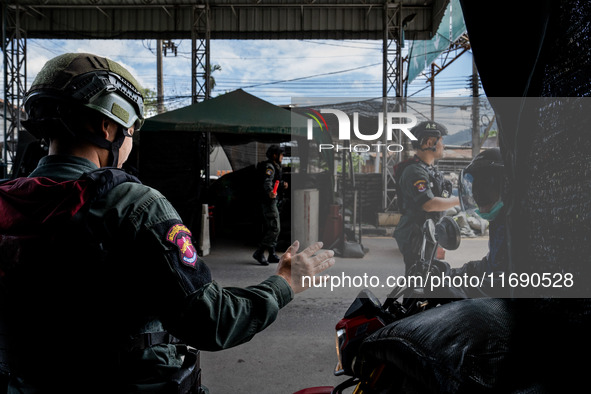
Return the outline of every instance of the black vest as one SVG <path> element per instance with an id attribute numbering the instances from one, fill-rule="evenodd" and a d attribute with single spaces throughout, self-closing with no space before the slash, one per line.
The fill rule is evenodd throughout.
<path id="1" fill-rule="evenodd" d="M 49 372 L 61 367 L 64 373 L 83 367 L 90 369 L 95 365 L 76 366 L 77 352 L 86 352 L 93 348 L 115 343 L 103 319 L 109 312 L 106 307 L 110 289 L 104 288 L 105 278 L 118 275 L 117 267 L 109 267 L 106 258 L 110 252 L 107 238 L 93 232 L 85 219 L 92 204 L 122 182 L 141 182 L 136 178 L 118 169 L 104 168 L 85 174 L 78 180 L 55 182 L 48 178 L 19 178 L 0 185 L 0 263 L 0 342 L 0 364 L 6 369 L 16 370 L 27 379 L 26 371 L 37 371 L 39 379 L 58 379 Z M 85 333 L 69 329 L 73 324 L 90 328 Z M 103 365 L 110 361 L 97 357 L 96 365 Z M 69 359 L 69 365 L 54 365 Z"/>

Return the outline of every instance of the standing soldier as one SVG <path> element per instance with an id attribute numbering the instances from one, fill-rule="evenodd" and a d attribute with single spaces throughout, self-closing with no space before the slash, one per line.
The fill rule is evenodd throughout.
<path id="1" fill-rule="evenodd" d="M 283 159 L 284 149 L 278 145 L 271 145 L 268 149 L 266 153 L 268 160 L 258 163 L 257 168 L 257 173 L 261 175 L 262 183 L 260 190 L 264 228 L 263 236 L 258 248 L 253 254 L 253 258 L 263 265 L 268 265 L 268 263 L 279 263 L 279 257 L 275 254 L 275 250 L 280 231 L 280 218 L 278 206 L 278 188 L 287 189 L 287 183 L 282 180 L 282 172 L 281 163 Z M 264 250 L 268 250 L 268 258 L 265 258 Z"/>
<path id="2" fill-rule="evenodd" d="M 444 148 L 442 137 L 447 134 L 447 129 L 442 124 L 430 121 L 424 121 L 412 128 L 411 133 L 418 139 L 411 142 L 416 152 L 414 157 L 397 164 L 394 170 L 398 200 L 398 206 L 402 213 L 402 217 L 393 234 L 403 255 L 406 268 L 406 272 L 420 257 L 420 249 L 422 237 L 422 227 L 427 218 L 431 218 L 437 221 L 444 211 L 460 204 L 458 197 L 451 197 L 452 188 L 450 181 L 445 181 L 442 174 L 434 166 L 435 160 L 442 157 Z"/>

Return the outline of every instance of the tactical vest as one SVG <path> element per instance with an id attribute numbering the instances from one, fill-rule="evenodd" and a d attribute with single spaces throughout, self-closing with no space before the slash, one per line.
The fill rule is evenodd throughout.
<path id="1" fill-rule="evenodd" d="M 142 183 L 135 177 L 115 168 L 102 168 L 82 175 L 78 180 L 57 182 L 45 177 L 31 178 L 18 178 L 0 183 L 0 210 L 3 214 L 0 218 L 0 278 L 4 278 L 21 265 L 29 263 L 27 259 L 33 256 L 25 249 L 29 246 L 33 247 L 36 242 L 47 243 L 47 239 L 56 239 L 63 235 L 58 232 L 68 226 L 78 226 L 87 231 L 91 231 L 85 222 L 86 216 L 92 204 L 105 195 L 113 188 L 124 182 Z M 101 248 L 105 245 L 94 245 Z"/>
<path id="2" fill-rule="evenodd" d="M 126 182 L 142 183 L 136 178 L 116 168 L 102 168 L 85 174 L 75 181 L 56 182 L 48 178 L 21 178 L 0 184 L 0 211 L 4 213 L 0 218 L 0 374 L 15 373 L 34 385 L 64 385 L 71 387 L 82 385 L 79 392 L 93 392 L 93 380 L 97 375 L 102 377 L 96 388 L 105 393 L 103 388 L 113 384 L 116 391 L 118 379 L 125 380 L 129 377 L 124 371 L 130 371 L 128 362 L 137 363 L 137 354 L 152 346 L 179 343 L 177 339 L 165 331 L 159 331 L 128 335 L 125 326 L 112 329 L 111 324 L 123 325 L 123 319 L 112 318 L 113 305 L 123 304 L 118 313 L 129 314 L 124 298 L 107 285 L 117 283 L 117 289 L 126 289 L 133 294 L 133 286 L 120 277 L 135 277 L 135 271 L 123 271 L 121 260 L 113 259 L 126 245 L 126 238 L 113 241 L 117 234 L 106 234 L 100 223 L 90 223 L 89 210 L 115 187 Z M 200 393 L 201 370 L 199 366 L 199 351 L 179 344 L 176 350 L 184 355 L 183 365 L 167 380 L 166 393 Z M 71 326 L 86 327 L 86 330 L 71 330 Z"/>
<path id="3" fill-rule="evenodd" d="M 137 178 L 115 168 L 104 168 L 84 174 L 77 180 L 58 182 L 46 177 L 18 178 L 0 184 L 0 280 L 0 342 L 0 362 L 4 370 L 29 371 L 33 368 L 49 370 L 51 358 L 62 360 L 71 352 L 70 346 L 88 347 L 99 346 L 103 341 L 96 337 L 95 329 L 86 333 L 68 332 L 68 323 L 74 321 L 89 322 L 89 326 L 93 325 L 91 312 L 96 305 L 86 305 L 86 299 L 100 297 L 87 297 L 86 292 L 97 290 L 95 286 L 88 288 L 86 284 L 95 283 L 107 273 L 105 258 L 109 251 L 107 237 L 95 233 L 88 224 L 86 218 L 91 206 L 116 186 L 125 182 L 140 182 Z M 88 274 L 96 272 L 97 278 L 87 278 Z M 72 312 L 77 301 L 80 312 Z"/>

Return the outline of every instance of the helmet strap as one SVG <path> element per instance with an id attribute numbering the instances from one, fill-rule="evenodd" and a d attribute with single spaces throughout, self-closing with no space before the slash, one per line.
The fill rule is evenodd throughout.
<path id="1" fill-rule="evenodd" d="M 119 126 L 114 140 L 111 144 L 110 156 L 112 156 L 112 160 L 111 165 L 114 167 L 118 167 L 118 163 L 119 153 L 120 149 L 124 142 L 126 137 L 123 126 Z"/>
<path id="2" fill-rule="evenodd" d="M 89 142 L 99 147 L 109 151 L 109 157 L 108 161 L 110 166 L 114 167 L 118 167 L 119 151 L 126 137 L 123 131 L 123 127 L 119 126 L 114 140 L 112 142 L 93 133 L 87 132 L 82 133 L 78 134 Z"/>

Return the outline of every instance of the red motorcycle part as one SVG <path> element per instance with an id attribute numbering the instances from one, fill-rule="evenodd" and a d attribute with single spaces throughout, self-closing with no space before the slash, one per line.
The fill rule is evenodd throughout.
<path id="1" fill-rule="evenodd" d="M 341 319 L 336 326 L 337 333 L 344 329 L 344 335 L 338 335 L 337 342 L 340 360 L 335 371 L 335 375 L 339 375 L 344 374 L 353 376 L 352 363 L 361 341 L 379 329 L 386 325 L 379 317 L 368 317 L 362 315 L 346 319 Z"/>

